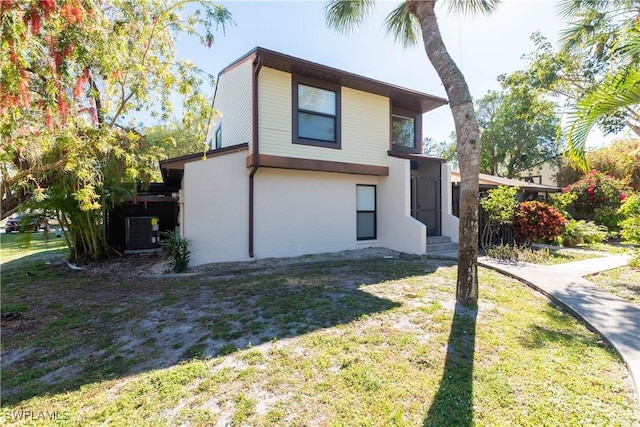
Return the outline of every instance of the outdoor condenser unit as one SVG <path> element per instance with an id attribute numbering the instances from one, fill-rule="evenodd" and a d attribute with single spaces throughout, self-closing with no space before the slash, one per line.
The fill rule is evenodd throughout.
<path id="1" fill-rule="evenodd" d="M 145 216 L 143 217 L 126 217 L 126 250 L 132 250 L 151 249 L 159 247 L 159 241 L 158 237 L 159 229 L 159 222 L 158 217 Z"/>

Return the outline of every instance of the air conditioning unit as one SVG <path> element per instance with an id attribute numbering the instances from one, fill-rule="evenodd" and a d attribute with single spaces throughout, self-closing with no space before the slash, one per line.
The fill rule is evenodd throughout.
<path id="1" fill-rule="evenodd" d="M 134 250 L 153 249 L 159 247 L 159 240 L 158 236 L 159 230 L 159 221 L 158 217 L 145 216 L 141 217 L 126 217 L 126 250 Z"/>

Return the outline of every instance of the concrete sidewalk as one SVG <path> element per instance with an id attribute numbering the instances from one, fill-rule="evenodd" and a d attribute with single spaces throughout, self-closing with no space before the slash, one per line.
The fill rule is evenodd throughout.
<path id="1" fill-rule="evenodd" d="M 637 398 L 640 404 L 640 307 L 624 300 L 600 288 L 591 282 L 583 278 L 583 276 L 627 265 L 630 257 L 626 255 L 606 255 L 602 257 L 549 266 L 501 261 L 482 256 L 478 260 L 479 264 L 520 280 L 539 291 L 566 308 L 609 342 L 619 354 L 629 369 L 635 388 Z M 457 258 L 457 253 L 443 253 L 438 255 Z"/>

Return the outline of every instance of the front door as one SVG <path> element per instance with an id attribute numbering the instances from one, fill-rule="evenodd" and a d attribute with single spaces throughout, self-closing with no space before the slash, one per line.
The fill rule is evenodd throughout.
<path id="1" fill-rule="evenodd" d="M 411 215 L 419 221 L 427 226 L 427 236 L 441 236 L 441 191 L 440 178 L 424 176 L 414 176 L 411 177 Z"/>

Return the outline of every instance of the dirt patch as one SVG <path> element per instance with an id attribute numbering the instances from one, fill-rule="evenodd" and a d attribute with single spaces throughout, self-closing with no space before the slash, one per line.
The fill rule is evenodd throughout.
<path id="1" fill-rule="evenodd" d="M 116 280 L 136 278 L 186 278 L 196 276 L 225 279 L 232 278 L 240 274 L 253 273 L 262 273 L 297 265 L 307 265 L 316 263 L 378 259 L 413 259 L 417 257 L 384 248 L 366 248 L 357 250 L 349 250 L 331 253 L 325 253 L 284 258 L 267 258 L 244 262 L 229 262 L 206 264 L 190 268 L 187 273 L 179 274 L 174 274 L 172 270 L 172 260 L 167 256 L 158 252 L 126 255 L 112 258 L 106 261 L 88 263 L 80 265 L 71 264 L 59 257 L 55 260 L 47 263 L 62 269 L 89 275 L 108 276 Z"/>

